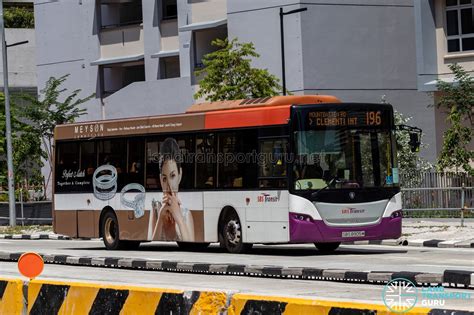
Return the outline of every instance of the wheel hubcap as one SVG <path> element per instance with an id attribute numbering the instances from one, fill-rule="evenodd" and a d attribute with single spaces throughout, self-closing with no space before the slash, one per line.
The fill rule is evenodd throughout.
<path id="1" fill-rule="evenodd" d="M 116 228 L 114 220 L 111 218 L 107 218 L 105 224 L 105 229 L 104 233 L 107 243 L 111 244 L 115 241 L 116 233 Z"/>
<path id="2" fill-rule="evenodd" d="M 240 225 L 237 221 L 233 220 L 232 220 L 230 221 L 229 221 L 226 227 L 226 235 L 227 241 L 231 244 L 236 245 L 240 242 L 241 238 L 241 232 Z"/>

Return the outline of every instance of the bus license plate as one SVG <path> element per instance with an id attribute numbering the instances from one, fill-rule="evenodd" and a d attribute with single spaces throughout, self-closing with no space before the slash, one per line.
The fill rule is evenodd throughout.
<path id="1" fill-rule="evenodd" d="M 364 237 L 365 235 L 365 231 L 350 231 L 346 232 L 342 232 L 342 237 Z"/>

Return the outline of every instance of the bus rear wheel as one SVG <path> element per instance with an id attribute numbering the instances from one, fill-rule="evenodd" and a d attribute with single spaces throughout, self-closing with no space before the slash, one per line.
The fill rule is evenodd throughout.
<path id="1" fill-rule="evenodd" d="M 118 220 L 116 216 L 112 211 L 107 211 L 104 215 L 101 221 L 101 226 L 103 241 L 106 249 L 110 250 L 114 250 L 121 249 L 125 247 L 125 243 L 119 239 L 119 229 Z"/>
<path id="2" fill-rule="evenodd" d="M 318 250 L 325 253 L 329 253 L 334 251 L 339 247 L 341 243 L 339 242 L 335 242 L 331 243 L 314 243 L 314 244 Z"/>
<path id="3" fill-rule="evenodd" d="M 249 243 L 244 243 L 242 236 L 242 226 L 239 218 L 236 212 L 232 210 L 227 212 L 223 219 L 221 223 L 220 230 L 220 241 L 221 247 L 225 248 L 228 252 L 233 253 L 243 253 L 251 249 L 253 244 Z"/>

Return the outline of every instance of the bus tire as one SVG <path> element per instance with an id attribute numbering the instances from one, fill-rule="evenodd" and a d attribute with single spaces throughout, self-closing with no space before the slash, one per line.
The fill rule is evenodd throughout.
<path id="1" fill-rule="evenodd" d="M 342 243 L 338 242 L 334 242 L 332 243 L 314 243 L 314 244 L 319 251 L 326 253 L 334 252 L 340 245 Z"/>
<path id="2" fill-rule="evenodd" d="M 221 247 L 225 248 L 228 252 L 233 253 L 242 253 L 246 252 L 252 248 L 253 244 L 249 243 L 244 243 L 242 236 L 242 226 L 239 218 L 236 212 L 232 209 L 227 211 L 224 216 L 220 226 L 220 232 L 219 234 Z"/>
<path id="3" fill-rule="evenodd" d="M 177 242 L 179 248 L 188 251 L 198 251 L 206 249 L 210 244 L 211 243 L 203 243 L 185 242 Z"/>
<path id="4" fill-rule="evenodd" d="M 101 222 L 101 228 L 103 235 L 103 241 L 106 249 L 111 250 L 115 250 L 122 249 L 126 247 L 125 243 L 119 239 L 119 226 L 117 217 L 113 211 L 107 211 L 103 216 Z"/>

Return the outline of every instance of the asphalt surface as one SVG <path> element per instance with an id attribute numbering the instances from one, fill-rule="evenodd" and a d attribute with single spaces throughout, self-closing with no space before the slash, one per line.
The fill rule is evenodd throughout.
<path id="1" fill-rule="evenodd" d="M 248 254 L 231 254 L 227 253 L 215 244 L 208 248 L 199 252 L 186 252 L 181 250 L 173 243 L 154 242 L 141 244 L 139 251 L 107 251 L 100 240 L 66 240 L 62 241 L 50 240 L 0 240 L 0 251 L 21 252 L 32 251 L 44 254 L 57 254 L 77 256 L 100 257 L 115 257 L 153 259 L 218 264 L 241 264 L 250 265 L 319 268 L 324 269 L 349 269 L 359 271 L 405 271 L 431 273 L 442 273 L 446 270 L 459 270 L 474 271 L 474 249 L 468 248 L 436 248 L 401 246 L 360 245 L 343 245 L 332 254 L 322 254 L 312 245 L 256 245 Z"/>

